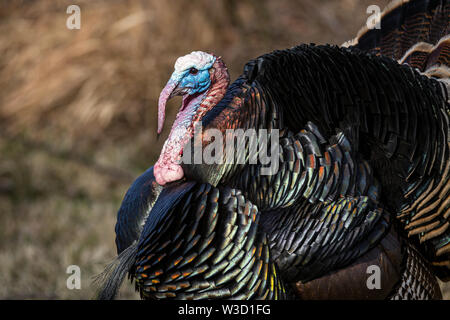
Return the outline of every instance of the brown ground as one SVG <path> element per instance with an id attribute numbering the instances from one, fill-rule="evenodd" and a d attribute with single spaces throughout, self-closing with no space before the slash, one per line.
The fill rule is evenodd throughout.
<path id="1" fill-rule="evenodd" d="M 81 6 L 81 30 L 67 30 L 66 1 L 55 0 L 23 1 L 0 2 L 0 299 L 89 299 L 92 295 L 91 280 L 115 254 L 114 237 L 115 216 L 121 200 L 132 179 L 155 161 L 167 133 L 156 140 L 156 102 L 160 90 L 169 77 L 175 58 L 195 50 L 211 51 L 224 57 L 234 78 L 240 73 L 245 62 L 263 53 L 308 42 L 340 44 L 353 37 L 367 19 L 366 8 L 372 4 L 386 5 L 387 0 L 330 0 L 300 1 L 235 0 L 231 1 L 183 0 L 127 0 L 86 0 L 74 1 Z M 66 268 L 71 264 L 80 265 L 82 274 L 82 290 L 66 289 Z M 129 284 L 121 293 L 121 298 L 137 298 Z M 177 105 L 172 102 L 168 121 L 172 121 Z M 446 298 L 450 299 L 450 290 L 447 284 Z"/>

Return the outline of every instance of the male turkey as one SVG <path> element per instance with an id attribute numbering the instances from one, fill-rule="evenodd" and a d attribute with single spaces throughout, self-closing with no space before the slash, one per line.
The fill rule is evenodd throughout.
<path id="1" fill-rule="evenodd" d="M 118 214 L 116 228 L 117 262 L 107 270 L 99 298 L 114 298 L 124 277 L 129 274 L 143 298 L 208 299 L 216 298 L 249 299 L 440 299 L 441 294 L 435 275 L 445 281 L 450 279 L 450 212 L 449 109 L 448 94 L 450 69 L 449 4 L 446 0 L 428 0 L 394 1 L 382 14 L 381 29 L 362 30 L 357 38 L 341 47 L 305 45 L 266 54 L 247 63 L 241 76 L 229 86 L 228 70 L 220 57 L 204 52 L 194 52 L 177 60 L 174 71 L 159 99 L 158 132 L 163 129 L 165 103 L 174 95 L 183 95 L 183 103 L 157 163 L 138 178 L 128 190 Z M 226 136 L 226 129 L 266 129 L 270 138 L 279 133 L 279 143 L 267 143 L 279 164 L 278 169 L 263 175 L 264 163 L 248 161 L 256 152 L 245 142 L 238 151 L 246 163 L 190 163 L 180 160 L 188 146 L 207 148 L 212 142 L 206 134 L 197 139 L 194 133 L 196 121 L 202 121 L 203 133 L 212 128 Z M 370 273 L 379 267 L 382 287 L 367 285 Z"/>

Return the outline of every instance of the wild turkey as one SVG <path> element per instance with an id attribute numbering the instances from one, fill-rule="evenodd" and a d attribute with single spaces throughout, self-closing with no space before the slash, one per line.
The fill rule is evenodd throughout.
<path id="1" fill-rule="evenodd" d="M 99 298 L 114 298 L 121 283 L 128 273 L 143 298 L 211 299 L 440 299 L 441 294 L 436 278 L 450 280 L 449 105 L 448 101 L 450 40 L 448 19 L 450 4 L 445 0 L 427 1 L 394 1 L 382 14 L 381 29 L 362 30 L 357 38 L 340 47 L 327 45 L 303 45 L 266 54 L 247 63 L 241 76 L 230 85 L 227 69 L 221 58 L 205 52 L 194 52 L 177 60 L 174 73 L 161 94 L 159 103 L 158 132 L 163 128 L 165 102 L 174 95 L 183 95 L 183 103 L 157 163 L 136 180 L 126 194 L 118 214 L 116 228 L 117 262 L 106 270 Z M 243 144 L 239 152 L 244 153 L 245 164 L 190 164 L 179 161 L 187 146 L 208 147 L 212 142 L 207 139 L 195 139 L 194 132 L 195 121 L 202 121 L 203 130 L 216 129 L 223 134 L 228 129 L 267 129 L 270 137 L 279 132 L 279 144 L 267 143 L 279 161 L 279 170 L 262 175 L 263 162 L 249 163 L 250 144 Z M 367 287 L 368 271 L 373 265 L 380 268 L 381 288 L 372 290 Z"/>

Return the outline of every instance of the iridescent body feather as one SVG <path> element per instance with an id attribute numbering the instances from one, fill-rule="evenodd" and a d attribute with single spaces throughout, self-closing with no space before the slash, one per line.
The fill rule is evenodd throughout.
<path id="1" fill-rule="evenodd" d="M 450 247 L 449 72 L 450 43 L 449 34 L 450 4 L 446 1 L 411 0 L 392 3 L 382 15 L 381 29 L 362 30 L 357 37 L 342 47 L 305 45 L 266 54 L 247 63 L 241 76 L 230 85 L 227 69 L 221 58 L 207 53 L 194 52 L 177 61 L 173 75 L 161 94 L 159 103 L 158 132 L 163 129 L 165 102 L 174 95 L 183 95 L 183 104 L 157 163 L 135 182 L 127 193 L 118 214 L 116 243 L 119 255 L 118 264 L 99 296 L 113 299 L 125 271 L 129 273 L 142 297 L 152 299 L 288 299 L 440 299 L 441 295 L 435 276 L 445 280 L 450 280 Z M 195 143 L 193 127 L 196 121 L 202 121 L 205 130 L 213 128 L 225 133 L 227 129 L 265 129 L 270 134 L 280 129 L 280 145 L 276 147 L 280 169 L 268 175 L 260 175 L 262 164 L 187 164 L 178 162 L 184 146 Z M 371 264 L 381 267 L 384 286 L 381 290 L 368 290 L 366 270 Z M 202 147 L 207 147 L 210 141 L 201 141 Z M 238 152 L 249 152 L 246 146 Z"/>

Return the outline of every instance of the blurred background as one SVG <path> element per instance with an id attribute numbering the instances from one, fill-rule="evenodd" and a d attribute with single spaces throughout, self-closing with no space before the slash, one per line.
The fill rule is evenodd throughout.
<path id="1" fill-rule="evenodd" d="M 169 130 L 168 125 L 160 140 L 156 139 L 157 100 L 160 91 L 170 76 L 176 58 L 196 50 L 211 51 L 225 59 L 233 80 L 239 75 L 248 60 L 276 49 L 282 49 L 302 43 L 329 43 L 339 45 L 355 36 L 368 17 L 366 10 L 369 5 L 376 4 L 383 8 L 389 0 L 277 0 L 164 0 L 35 0 L 0 0 L 0 299 L 90 299 L 95 291 L 90 282 L 115 255 L 114 232 L 116 213 L 124 194 L 134 178 L 155 162 Z M 67 7 L 75 3 L 81 7 L 81 30 L 70 30 L 66 27 Z M 81 269 L 81 290 L 69 290 L 66 286 L 68 265 L 78 265 Z M 126 283 L 120 295 L 123 299 L 138 298 L 132 285 Z M 176 99 L 168 105 L 168 124 L 173 121 L 180 101 Z M 450 298 L 450 286 L 446 285 L 446 298 Z"/>

